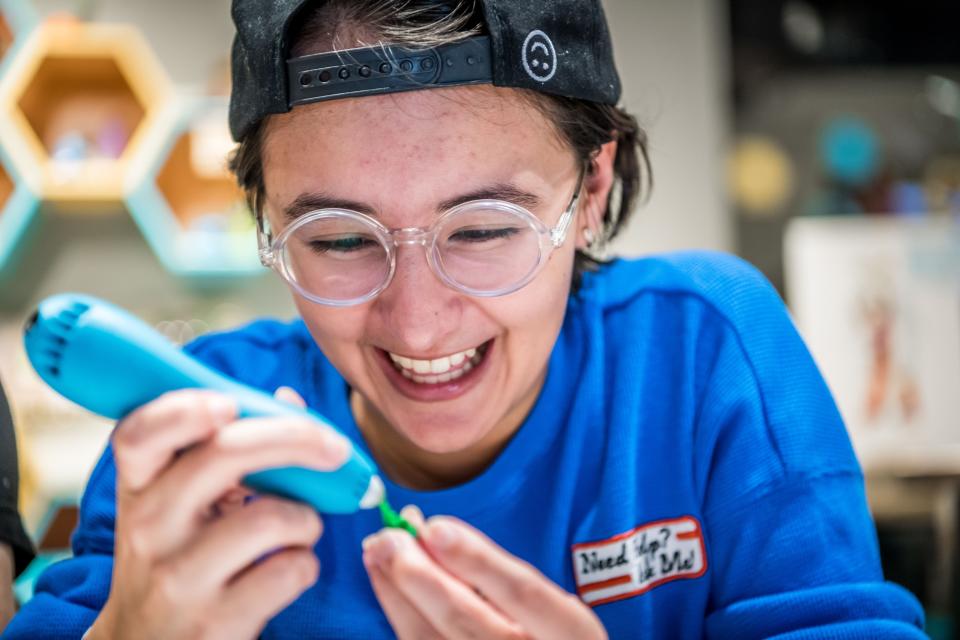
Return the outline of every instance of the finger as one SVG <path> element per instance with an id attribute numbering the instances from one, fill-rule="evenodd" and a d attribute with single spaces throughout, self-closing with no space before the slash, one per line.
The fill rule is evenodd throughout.
<path id="1" fill-rule="evenodd" d="M 171 570 L 189 576 L 189 584 L 184 587 L 194 593 L 202 594 L 220 589 L 236 575 L 265 555 L 278 549 L 297 547 L 312 549 L 321 535 L 322 527 L 319 515 L 310 507 L 274 497 L 264 496 L 242 508 L 234 511 L 210 524 L 178 556 Z"/>
<path id="2" fill-rule="evenodd" d="M 251 490 L 241 486 L 234 486 L 226 491 L 223 495 L 219 497 L 215 504 L 210 507 L 208 519 L 212 519 L 229 514 L 235 510 L 241 508 L 251 500 L 255 494 Z"/>
<path id="3" fill-rule="evenodd" d="M 422 525 L 423 526 L 425 519 L 421 510 L 415 505 L 410 505 L 404 506 L 399 515 L 412 525 L 418 531 Z"/>
<path id="4" fill-rule="evenodd" d="M 319 563 L 312 550 L 300 549 L 286 549 L 278 552 L 252 567 L 236 578 L 226 589 L 218 604 L 222 614 L 218 619 L 231 621 L 239 629 L 247 630 L 255 624 L 261 629 L 271 618 L 288 606 L 315 583 L 319 575 Z"/>
<path id="5" fill-rule="evenodd" d="M 150 483 L 175 457 L 180 450 L 208 438 L 219 428 L 235 419 L 237 412 L 236 403 L 227 396 L 214 392 L 191 389 L 168 393 L 140 408 L 122 420 L 112 434 L 113 453 L 117 469 L 118 489 L 122 492 L 137 492 Z"/>
<path id="6" fill-rule="evenodd" d="M 304 418 L 260 418 L 242 420 L 221 429 L 209 440 L 185 453 L 156 479 L 149 489 L 138 496 L 137 510 L 154 517 L 149 517 L 154 544 L 170 546 L 188 538 L 214 502 L 230 488 L 241 482 L 243 477 L 254 472 L 277 467 L 298 466 L 323 471 L 339 468 L 349 456 L 349 441 L 331 429 Z"/>
<path id="7" fill-rule="evenodd" d="M 476 588 L 497 608 L 537 638 L 564 637 L 606 637 L 602 625 L 592 610 L 575 597 L 552 582 L 531 565 L 509 554 L 482 533 L 459 520 L 447 517 L 433 517 L 419 530 L 421 542 L 441 567 L 464 582 Z"/>
<path id="8" fill-rule="evenodd" d="M 293 388 L 286 386 L 281 386 L 275 391 L 274 396 L 283 402 L 300 408 L 306 408 L 306 403 L 300 395 Z"/>
<path id="9" fill-rule="evenodd" d="M 405 531 L 386 529 L 365 540 L 365 561 L 377 566 L 397 589 L 444 638 L 522 638 L 526 637 L 520 628 L 487 603 L 471 588 L 451 575 L 433 561 L 419 544 Z"/>
<path id="10" fill-rule="evenodd" d="M 437 632 L 423 616 L 400 592 L 383 573 L 379 568 L 364 561 L 375 594 L 384 612 L 395 632 L 400 640 L 442 639 Z"/>

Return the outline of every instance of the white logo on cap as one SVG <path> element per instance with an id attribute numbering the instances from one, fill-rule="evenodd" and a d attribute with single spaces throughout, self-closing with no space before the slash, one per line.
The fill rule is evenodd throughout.
<path id="1" fill-rule="evenodd" d="M 555 74 L 557 65 L 557 57 L 555 48 L 550 38 L 542 30 L 534 30 L 529 33 L 524 42 L 522 54 L 523 67 L 531 78 L 540 82 L 545 82 L 551 79 Z"/>

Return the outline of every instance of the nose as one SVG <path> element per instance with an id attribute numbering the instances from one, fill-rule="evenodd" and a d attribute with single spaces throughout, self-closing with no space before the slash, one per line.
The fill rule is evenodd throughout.
<path id="1" fill-rule="evenodd" d="M 424 248 L 409 245 L 398 247 L 396 271 L 392 282 L 375 300 L 376 309 L 384 316 L 385 325 L 399 344 L 413 354 L 428 353 L 445 344 L 450 335 L 457 331 L 461 323 L 463 304 L 462 295 L 445 285 L 431 269 Z"/>

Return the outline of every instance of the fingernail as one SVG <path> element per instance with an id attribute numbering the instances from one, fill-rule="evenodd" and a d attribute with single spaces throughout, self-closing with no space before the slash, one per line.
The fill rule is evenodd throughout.
<path id="1" fill-rule="evenodd" d="M 323 434 L 323 439 L 324 447 L 334 462 L 344 461 L 349 455 L 351 447 L 351 442 L 345 437 L 337 433 L 330 429 L 328 433 Z"/>
<path id="2" fill-rule="evenodd" d="M 236 413 L 236 407 L 235 402 L 230 398 L 225 396 L 217 395 L 210 399 L 208 406 L 208 410 L 215 421 L 220 422 L 225 422 L 235 417 Z"/>
<path id="3" fill-rule="evenodd" d="M 249 489 L 241 486 L 237 486 L 230 489 L 226 492 L 221 501 L 230 504 L 246 504 L 253 494 Z"/>
<path id="4" fill-rule="evenodd" d="M 426 534 L 427 543 L 433 548 L 438 549 L 446 549 L 452 546 L 456 540 L 458 534 L 450 524 L 441 520 L 437 520 L 428 523 L 424 530 Z"/>
<path id="5" fill-rule="evenodd" d="M 397 542 L 390 532 L 382 532 L 368 537 L 364 542 L 365 555 L 372 564 L 379 567 L 384 568 L 388 566 L 397 552 Z"/>
<path id="6" fill-rule="evenodd" d="M 379 557 L 381 566 L 389 563 L 397 553 L 399 545 L 397 539 L 393 532 L 386 532 L 379 544 Z"/>
<path id="7" fill-rule="evenodd" d="M 297 391 L 291 387 L 287 386 L 281 386 L 276 389 L 274 393 L 274 397 L 287 404 L 302 408 L 305 407 L 305 402 Z"/>
<path id="8" fill-rule="evenodd" d="M 415 527 L 419 529 L 424 524 L 424 516 L 421 510 L 415 505 L 406 505 L 401 511 L 399 515 Z"/>

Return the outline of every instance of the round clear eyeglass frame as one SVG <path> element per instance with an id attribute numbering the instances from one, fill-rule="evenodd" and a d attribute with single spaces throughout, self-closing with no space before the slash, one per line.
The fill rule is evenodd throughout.
<path id="1" fill-rule="evenodd" d="M 568 205 L 553 228 L 548 227 L 537 217 L 524 207 L 501 200 L 473 200 L 447 210 L 430 227 L 418 227 L 390 229 L 371 216 L 347 209 L 332 208 L 315 210 L 299 217 L 273 239 L 263 215 L 258 217 L 257 230 L 260 262 L 266 267 L 273 269 L 301 296 L 313 302 L 327 306 L 344 307 L 362 304 L 374 298 L 389 286 L 396 272 L 397 252 L 401 245 L 419 245 L 423 247 L 431 270 L 443 283 L 455 290 L 477 297 L 497 297 L 513 293 L 532 281 L 544 267 L 553 251 L 563 245 L 577 208 L 585 171 L 581 171 L 575 190 Z M 302 287 L 283 258 L 287 240 L 303 226 L 335 216 L 348 219 L 367 227 L 385 249 L 389 267 L 381 283 L 363 295 L 349 299 L 327 298 L 317 295 Z M 539 242 L 539 254 L 535 265 L 524 275 L 515 282 L 496 290 L 481 290 L 466 286 L 451 277 L 444 269 L 437 242 L 439 233 L 455 216 L 461 216 L 478 210 L 494 210 L 513 215 L 538 234 Z"/>

